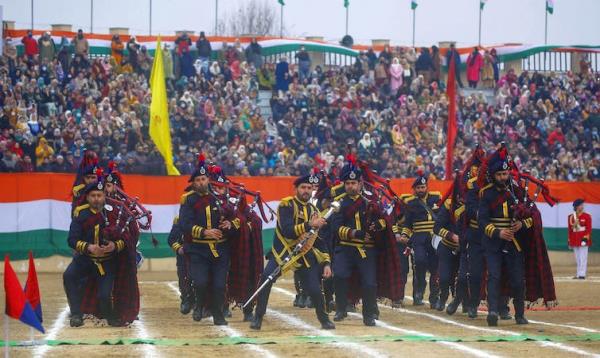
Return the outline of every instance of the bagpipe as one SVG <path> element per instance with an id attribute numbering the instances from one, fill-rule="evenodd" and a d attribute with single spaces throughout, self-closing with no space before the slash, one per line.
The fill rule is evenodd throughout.
<path id="1" fill-rule="evenodd" d="M 275 218 L 276 213 L 262 197 L 260 192 L 247 189 L 243 184 L 234 182 L 229 179 L 227 183 L 215 182 L 211 183 L 212 186 L 221 187 L 226 189 L 226 199 L 228 202 L 233 204 L 233 210 L 236 211 L 241 210 L 242 212 L 248 209 L 253 210 L 257 207 L 262 219 L 265 223 L 273 221 Z M 254 199 L 251 204 L 248 204 L 247 197 L 249 196 Z M 268 218 L 265 210 L 265 206 L 269 212 L 270 216 Z M 211 190 L 211 192 L 215 192 Z"/>
<path id="2" fill-rule="evenodd" d="M 136 218 L 135 214 L 129 209 L 125 203 L 117 199 L 110 197 L 106 197 L 105 205 L 102 214 L 104 222 L 104 226 L 102 234 L 102 239 L 100 244 L 104 246 L 110 241 L 115 241 L 122 238 L 127 234 L 129 234 L 129 226 Z"/>
<path id="3" fill-rule="evenodd" d="M 114 195 L 114 199 L 122 202 L 134 217 L 138 224 L 141 229 L 146 230 L 150 229 L 152 221 L 152 212 L 144 207 L 140 202 L 138 197 L 133 197 L 124 192 L 119 186 L 115 186 L 116 192 Z"/>
<path id="4" fill-rule="evenodd" d="M 311 228 L 309 232 L 302 235 L 298 243 L 293 248 L 291 253 L 286 256 L 279 265 L 275 268 L 258 288 L 243 305 L 242 308 L 245 308 L 252 303 L 255 298 L 270 284 L 282 274 L 285 272 L 307 252 L 312 248 L 312 244 L 317 239 L 319 230 Z M 327 211 L 322 217 L 323 219 L 327 220 L 333 213 L 338 211 L 340 207 L 340 203 L 334 200 Z"/>

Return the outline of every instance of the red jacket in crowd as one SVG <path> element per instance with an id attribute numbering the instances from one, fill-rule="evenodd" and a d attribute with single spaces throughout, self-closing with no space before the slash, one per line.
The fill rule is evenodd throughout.
<path id="1" fill-rule="evenodd" d="M 592 242 L 591 238 L 592 224 L 592 220 L 589 214 L 584 212 L 577 216 L 576 218 L 574 213 L 570 214 L 568 218 L 568 243 L 569 247 L 578 247 L 582 246 L 582 241 L 587 238 L 586 246 L 591 246 Z"/>
<path id="2" fill-rule="evenodd" d="M 32 37 L 26 36 L 24 36 L 21 41 L 24 45 L 25 55 L 29 56 L 33 56 L 38 54 L 39 53 L 37 41 Z"/>

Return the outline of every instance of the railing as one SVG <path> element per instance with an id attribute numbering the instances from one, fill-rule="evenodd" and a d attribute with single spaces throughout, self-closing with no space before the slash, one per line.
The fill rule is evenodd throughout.
<path id="1" fill-rule="evenodd" d="M 530 56 L 522 60 L 522 69 L 529 71 L 548 72 L 552 71 L 557 72 L 566 72 L 572 70 L 572 62 L 574 53 L 566 52 L 542 52 Z M 600 71 L 600 55 L 597 53 L 587 53 L 582 55 L 590 64 L 590 70 L 594 72 Z M 574 58 L 579 61 L 578 57 Z M 578 63 L 576 67 L 579 68 Z"/>

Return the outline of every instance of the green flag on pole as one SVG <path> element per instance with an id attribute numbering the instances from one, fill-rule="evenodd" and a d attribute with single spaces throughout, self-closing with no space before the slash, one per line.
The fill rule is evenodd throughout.
<path id="1" fill-rule="evenodd" d="M 344 0 L 344 7 L 348 8 L 349 6 L 349 0 Z"/>
<path id="2" fill-rule="evenodd" d="M 488 0 L 480 0 L 480 9 L 483 10 L 487 1 Z"/>
<path id="3" fill-rule="evenodd" d="M 411 0 L 411 9 L 414 10 L 416 9 L 418 5 L 417 0 Z"/>
<path id="4" fill-rule="evenodd" d="M 553 14 L 554 8 L 554 0 L 546 0 L 546 10 L 549 14 Z"/>
<path id="5" fill-rule="evenodd" d="M 278 0 L 278 3 L 283 6 L 285 5 L 285 4 L 284 0 Z"/>

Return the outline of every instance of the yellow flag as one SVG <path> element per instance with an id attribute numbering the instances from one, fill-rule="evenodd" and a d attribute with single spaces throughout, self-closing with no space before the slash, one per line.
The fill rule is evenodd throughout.
<path id="1" fill-rule="evenodd" d="M 168 110 L 168 105 L 164 71 L 160 36 L 157 40 L 155 55 L 150 80 L 151 96 L 149 133 L 151 138 L 164 159 L 168 175 L 181 175 L 173 163 L 172 148 Z"/>

